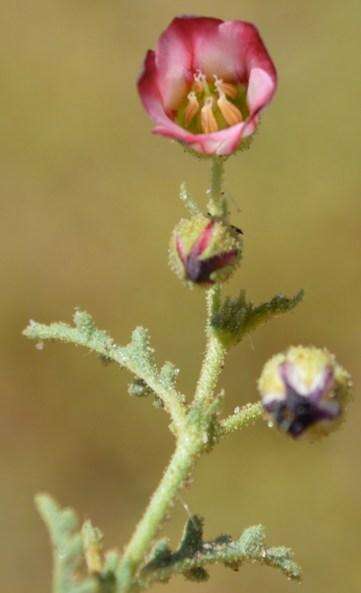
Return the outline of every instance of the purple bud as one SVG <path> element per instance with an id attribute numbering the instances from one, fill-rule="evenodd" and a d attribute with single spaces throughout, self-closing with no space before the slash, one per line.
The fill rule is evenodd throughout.
<path id="1" fill-rule="evenodd" d="M 312 347 L 306 348 L 291 348 L 284 354 L 276 355 L 265 365 L 258 384 L 261 393 L 263 406 L 271 424 L 276 424 L 279 429 L 296 439 L 306 432 L 322 434 L 330 432 L 340 422 L 350 391 L 350 378 L 347 372 L 338 365 L 332 355 L 327 351 Z"/>
<path id="2" fill-rule="evenodd" d="M 225 281 L 230 275 L 239 262 L 241 255 L 242 241 L 239 233 L 235 227 L 229 226 L 218 220 L 201 215 L 197 215 L 191 219 L 181 221 L 174 230 L 172 237 L 170 251 L 170 262 L 172 268 L 180 278 L 191 284 L 208 286 L 218 282 Z"/>

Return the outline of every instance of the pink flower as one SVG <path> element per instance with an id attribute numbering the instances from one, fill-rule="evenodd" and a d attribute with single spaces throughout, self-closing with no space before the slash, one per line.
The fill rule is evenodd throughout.
<path id="1" fill-rule="evenodd" d="M 244 139 L 252 135 L 257 127 L 261 110 L 269 104 L 276 90 L 277 80 L 276 70 L 255 26 L 242 21 L 224 21 L 215 18 L 182 16 L 175 18 L 160 37 L 156 50 L 149 50 L 146 56 L 143 70 L 138 82 L 138 90 L 145 109 L 156 124 L 153 132 L 179 141 L 199 153 L 211 155 L 228 155 L 236 151 Z"/>

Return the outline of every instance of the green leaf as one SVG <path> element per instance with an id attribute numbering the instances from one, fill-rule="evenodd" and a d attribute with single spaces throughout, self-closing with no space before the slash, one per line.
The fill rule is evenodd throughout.
<path id="1" fill-rule="evenodd" d="M 280 570 L 289 578 L 297 580 L 301 578 L 301 571 L 298 565 L 294 562 L 292 552 L 286 547 L 265 547 L 265 531 L 262 525 L 253 526 L 245 530 L 239 538 L 234 540 L 230 535 L 222 535 L 210 541 L 203 541 L 203 520 L 197 516 L 193 516 L 186 523 L 180 544 L 176 551 L 172 552 L 167 541 L 162 540 L 156 544 L 149 561 L 141 571 L 137 585 L 138 589 L 144 588 L 155 582 L 166 582 L 175 574 L 181 574 L 187 579 L 201 581 L 207 580 L 209 576 L 205 566 L 221 562 L 226 567 L 237 571 L 244 562 L 256 562 L 270 566 Z"/>
<path id="2" fill-rule="evenodd" d="M 45 494 L 41 494 L 36 497 L 36 504 L 41 516 L 48 528 L 53 547 L 54 566 L 53 585 L 53 593 L 95 593 L 97 590 L 97 584 L 95 579 L 89 577 L 85 577 L 80 581 L 78 571 L 83 559 L 83 544 L 81 534 L 77 531 L 78 523 L 76 515 L 72 509 L 61 509 L 51 497 Z"/>
<path id="3" fill-rule="evenodd" d="M 183 533 L 179 547 L 175 554 L 180 558 L 184 558 L 195 555 L 202 547 L 203 543 L 203 518 L 197 515 L 193 515 L 193 516 L 189 518 L 185 525 Z"/>
<path id="4" fill-rule="evenodd" d="M 23 333 L 28 338 L 39 341 L 51 341 L 56 340 L 85 347 L 99 355 L 104 361 L 117 363 L 122 368 L 126 368 L 136 376 L 129 389 L 131 395 L 141 396 L 151 393 L 155 395 L 154 401 L 157 406 L 165 408 L 172 418 L 172 429 L 177 432 L 185 417 L 184 396 L 176 390 L 175 384 L 178 371 L 175 366 L 167 361 L 159 371 L 155 362 L 154 349 L 151 347 L 149 333 L 145 328 L 139 327 L 134 330 L 130 343 L 126 346 L 118 346 L 106 332 L 97 328 L 90 314 L 84 311 L 75 310 L 73 326 L 62 322 L 47 324 L 30 321 Z"/>
<path id="5" fill-rule="evenodd" d="M 247 302 L 245 292 L 242 290 L 237 298 L 227 297 L 217 310 L 213 313 L 210 323 L 211 327 L 223 344 L 227 347 L 234 345 L 241 341 L 244 335 L 253 331 L 259 326 L 266 323 L 270 320 L 295 308 L 302 300 L 305 292 L 301 289 L 294 297 L 290 298 L 278 294 L 269 301 L 256 306 L 251 301 Z"/>
<path id="6" fill-rule="evenodd" d="M 165 362 L 161 369 L 160 368 L 159 378 L 161 382 L 165 388 L 174 388 L 178 374 L 179 374 L 179 370 L 173 363 L 169 362 Z"/>

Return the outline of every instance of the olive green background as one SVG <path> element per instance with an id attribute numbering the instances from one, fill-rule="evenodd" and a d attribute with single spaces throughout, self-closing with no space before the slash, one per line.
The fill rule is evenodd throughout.
<path id="1" fill-rule="evenodd" d="M 105 533 L 108 548 L 125 544 L 163 470 L 173 446 L 164 413 L 127 395 L 127 374 L 112 366 L 105 366 L 91 354 L 71 346 L 47 345 L 41 353 L 20 334 L 30 317 L 43 321 L 70 320 L 75 305 L 85 307 L 121 344 L 126 342 L 133 327 L 141 323 L 150 329 L 159 360 L 173 360 L 181 367 L 180 386 L 191 395 L 204 349 L 204 307 L 202 291 L 187 291 L 167 268 L 167 244 L 171 229 L 184 212 L 176 194 L 183 179 L 204 204 L 209 165 L 184 153 L 179 145 L 150 134 L 151 124 L 138 99 L 134 83 L 145 52 L 176 13 L 192 13 L 250 20 L 258 25 L 279 71 L 280 86 L 250 151 L 228 161 L 226 184 L 234 199 L 234 222 L 245 231 L 245 254 L 242 268 L 226 289 L 230 293 L 244 286 L 255 300 L 265 299 L 280 291 L 291 295 L 303 286 L 307 297 L 297 311 L 263 328 L 230 354 L 221 383 L 227 394 L 227 410 L 257 397 L 255 382 L 265 360 L 290 344 L 326 345 L 354 375 L 356 396 L 343 429 L 318 444 L 294 443 L 261 423 L 229 438 L 199 463 L 192 487 L 181 495 L 191 511 L 204 515 L 209 538 L 227 530 L 236 536 L 243 528 L 262 521 L 267 527 L 271 543 L 292 545 L 306 574 L 301 587 L 268 568 L 247 565 L 238 573 L 215 567 L 210 582 L 197 586 L 178 578 L 167 588 L 174 593 L 193 591 L 247 593 L 358 593 L 360 589 L 360 410 L 359 401 L 360 272 L 359 143 L 360 131 L 359 22 L 361 11 L 358 0 L 302 2 L 283 0 L 165 1 L 159 0 L 39 0 L 35 2 L 4 2 L 1 7 L 0 42 L 1 81 L 0 102 L 1 267 L 0 420 L 0 581 L 2 593 L 50 593 L 51 557 L 46 532 L 34 509 L 33 495 L 47 489 L 62 503 L 75 507 L 81 518 L 92 517 Z M 166 530 L 175 542 L 187 515 L 180 501 Z"/>

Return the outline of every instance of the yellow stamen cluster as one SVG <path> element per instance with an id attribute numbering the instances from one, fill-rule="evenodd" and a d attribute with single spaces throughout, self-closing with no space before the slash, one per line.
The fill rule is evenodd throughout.
<path id="1" fill-rule="evenodd" d="M 191 122 L 194 116 L 198 113 L 199 109 L 200 106 L 195 92 L 191 91 L 187 96 L 188 102 L 185 112 L 185 124 L 188 126 Z"/>
<path id="2" fill-rule="evenodd" d="M 201 109 L 201 123 L 202 129 L 204 133 L 210 133 L 218 131 L 218 125 L 215 117 L 213 111 L 213 104 L 214 102 L 213 97 L 207 97 L 203 106 Z"/>
<path id="3" fill-rule="evenodd" d="M 183 120 L 181 123 L 187 128 L 197 128 L 197 133 L 211 133 L 223 128 L 237 124 L 243 121 L 243 116 L 241 110 L 235 103 L 239 95 L 239 89 L 235 84 L 224 81 L 215 76 L 213 81 L 208 81 L 202 72 L 197 72 L 194 77 L 194 82 L 190 91 L 187 96 L 187 101 L 183 111 Z"/>

